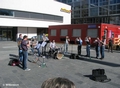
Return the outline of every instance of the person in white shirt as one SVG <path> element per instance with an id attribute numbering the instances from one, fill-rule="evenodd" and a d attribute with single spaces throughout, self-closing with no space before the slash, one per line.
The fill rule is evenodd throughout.
<path id="1" fill-rule="evenodd" d="M 50 44 L 50 48 L 52 49 L 56 49 L 57 47 L 54 39 Z"/>
<path id="2" fill-rule="evenodd" d="M 58 50 L 58 47 L 57 47 L 54 39 L 51 43 L 50 41 L 50 48 L 49 52 L 50 56 L 54 53 L 57 48 Z"/>

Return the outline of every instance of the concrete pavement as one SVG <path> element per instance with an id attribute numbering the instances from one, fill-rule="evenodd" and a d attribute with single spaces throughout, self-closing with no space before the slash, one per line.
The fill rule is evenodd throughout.
<path id="1" fill-rule="evenodd" d="M 94 49 L 91 49 L 91 59 L 84 57 L 83 57 L 80 59 L 70 59 L 67 57 L 62 57 L 64 58 L 60 60 L 56 60 L 51 58 L 45 59 L 45 64 L 46 62 L 47 67 L 39 67 L 39 66 L 43 60 L 41 57 L 39 61 L 35 64 L 35 63 L 28 62 L 28 66 L 31 70 L 26 72 L 24 70 L 17 66 L 9 66 L 8 64 L 10 60 L 11 56 L 8 55 L 11 54 L 18 55 L 18 51 L 16 42 L 8 41 L 2 41 L 4 42 L 0 42 L 0 88 L 40 88 L 42 83 L 47 79 L 49 78 L 58 77 L 65 77 L 69 79 L 75 83 L 76 87 L 77 88 L 120 88 L 120 51 L 115 51 L 112 53 L 105 52 L 105 59 L 101 60 L 93 58 L 95 57 L 95 53 Z M 111 78 L 111 81 L 106 83 L 95 82 L 89 78 L 92 73 L 92 69 L 96 69 L 99 68 L 105 69 L 106 74 L 108 78 Z M 75 45 L 70 45 L 69 48 L 69 52 L 77 53 L 76 48 L 78 47 Z M 86 54 L 85 47 L 83 47 L 82 50 L 82 54 L 84 55 Z M 31 60 L 35 57 L 33 56 L 29 56 L 29 59 Z M 58 44 L 58 46 L 61 46 L 61 44 Z M 72 49 L 74 50 L 71 50 Z"/>

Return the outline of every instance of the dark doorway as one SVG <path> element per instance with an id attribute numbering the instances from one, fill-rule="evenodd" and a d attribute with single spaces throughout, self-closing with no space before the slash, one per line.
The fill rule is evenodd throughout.
<path id="1" fill-rule="evenodd" d="M 14 34 L 17 34 L 17 29 L 15 29 L 12 27 L 0 27 L 0 41 L 10 41 L 15 40 L 16 35 Z"/>

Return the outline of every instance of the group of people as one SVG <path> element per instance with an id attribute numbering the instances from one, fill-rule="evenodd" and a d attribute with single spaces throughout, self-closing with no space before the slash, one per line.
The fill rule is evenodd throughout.
<path id="1" fill-rule="evenodd" d="M 24 35 L 23 37 L 22 34 L 19 34 L 19 38 L 17 39 L 18 47 L 19 55 L 19 59 L 22 64 L 23 70 L 27 71 L 32 70 L 27 67 L 28 55 L 28 48 L 31 47 L 31 51 L 34 53 L 35 48 L 36 49 L 38 53 L 38 56 L 45 55 L 46 51 L 46 47 L 47 45 L 46 41 L 50 40 L 46 37 L 46 36 L 44 33 L 42 37 L 43 41 L 42 39 L 42 44 L 38 42 L 34 37 L 32 40 L 33 41 L 28 41 L 28 36 Z M 42 49 L 42 54 L 40 51 L 40 47 L 43 46 Z"/>
<path id="2" fill-rule="evenodd" d="M 28 51 L 27 53 L 28 49 L 28 47 L 32 46 L 31 47 L 31 50 L 34 54 L 34 50 L 36 49 L 38 53 L 38 56 L 45 56 L 46 54 L 46 47 L 49 40 L 47 36 L 43 33 L 42 39 L 43 40 L 38 42 L 37 39 L 33 38 L 30 44 L 29 40 L 28 42 L 28 38 L 25 34 L 22 39 L 22 34 L 19 34 L 19 38 L 17 39 L 19 51 L 19 58 L 22 63 L 23 67 L 23 69 L 28 71 L 31 70 L 27 68 L 27 67 Z M 101 41 L 98 37 L 97 37 L 93 43 L 95 44 L 96 57 L 98 60 L 99 56 L 99 52 L 101 54 L 101 58 L 99 59 L 104 59 L 104 52 L 106 39 L 103 37 Z M 86 37 L 85 39 L 86 45 L 86 57 L 90 57 L 91 40 L 91 38 L 90 37 Z M 76 42 L 78 45 L 77 49 L 78 53 L 78 55 L 81 55 L 82 49 L 83 39 L 82 41 L 81 37 L 77 37 L 79 38 L 76 38 Z M 64 54 L 68 53 L 68 48 L 70 41 L 70 39 L 68 35 L 65 37 L 64 48 Z M 54 52 L 57 48 L 58 51 L 59 47 L 56 46 L 55 40 L 52 40 L 50 43 L 49 50 L 50 52 Z M 110 38 L 109 42 L 108 53 L 111 48 L 111 52 L 113 52 L 112 49 L 113 44 L 113 40 Z M 42 52 L 40 52 L 40 47 L 42 47 Z"/>
<path id="3" fill-rule="evenodd" d="M 94 43 L 95 47 L 96 55 L 96 59 L 100 58 L 99 57 L 99 54 L 101 54 L 101 59 L 100 57 L 101 60 L 104 59 L 105 56 L 104 53 L 105 48 L 106 40 L 104 37 L 104 35 L 100 41 L 99 37 L 97 37 L 93 43 Z M 91 37 L 87 37 L 85 38 L 86 46 L 86 57 L 90 57 L 90 53 L 91 43 Z M 78 55 L 82 56 L 81 55 L 82 45 L 83 41 L 80 36 L 79 38 L 78 36 L 78 38 L 76 38 L 76 42 L 78 45 L 77 49 L 78 53 Z M 108 42 L 108 53 L 111 49 L 111 52 L 113 52 L 112 47 L 113 49 L 113 41 L 111 37 Z"/>

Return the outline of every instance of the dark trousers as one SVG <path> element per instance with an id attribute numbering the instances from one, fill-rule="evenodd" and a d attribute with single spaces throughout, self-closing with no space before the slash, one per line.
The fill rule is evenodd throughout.
<path id="1" fill-rule="evenodd" d="M 21 49 L 19 49 L 19 59 L 21 63 L 23 60 L 23 53 Z"/>
<path id="2" fill-rule="evenodd" d="M 22 63 L 24 71 L 26 68 L 27 70 L 27 64 L 28 56 L 28 52 L 23 50 L 23 65 Z"/>
<path id="3" fill-rule="evenodd" d="M 90 45 L 86 45 L 86 51 L 87 55 L 86 56 L 90 57 Z"/>
<path id="4" fill-rule="evenodd" d="M 81 51 L 82 45 L 78 45 L 78 55 L 81 55 Z"/>
<path id="5" fill-rule="evenodd" d="M 43 47 L 42 48 L 42 55 L 45 56 L 46 56 L 46 50 L 47 44 Z"/>
<path id="6" fill-rule="evenodd" d="M 109 45 L 108 49 L 108 53 L 111 49 L 111 52 L 113 52 L 113 48 L 112 50 L 113 46 L 111 45 Z"/>
<path id="7" fill-rule="evenodd" d="M 100 51 L 100 46 L 96 46 L 95 50 L 96 52 L 96 56 L 98 59 Z"/>
<path id="8" fill-rule="evenodd" d="M 103 44 L 100 48 L 101 58 L 104 58 L 104 54 L 105 46 Z"/>

